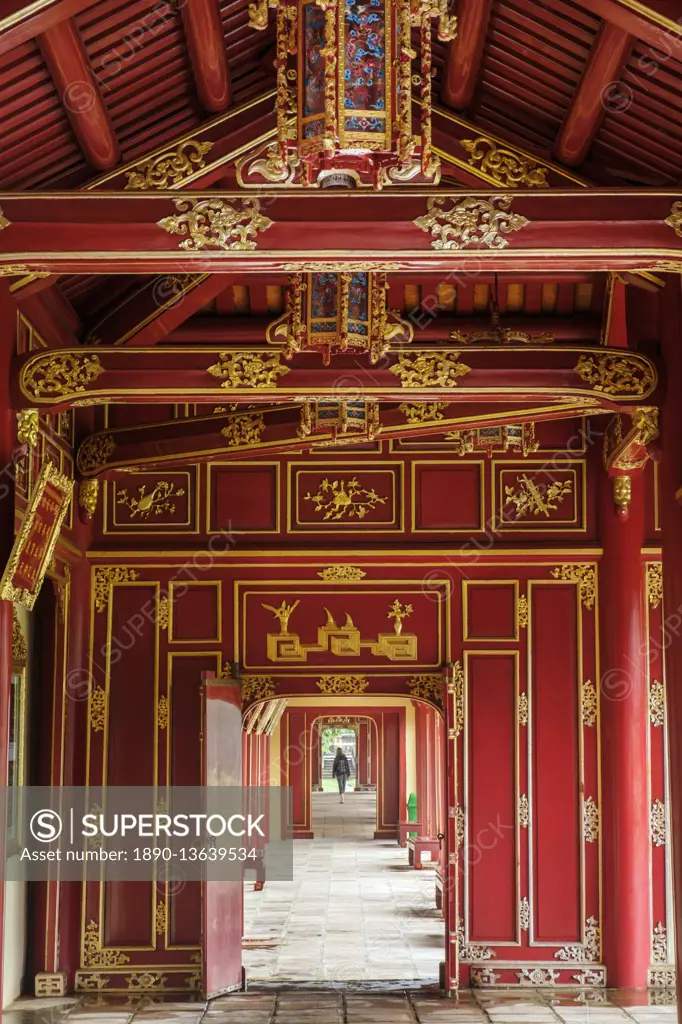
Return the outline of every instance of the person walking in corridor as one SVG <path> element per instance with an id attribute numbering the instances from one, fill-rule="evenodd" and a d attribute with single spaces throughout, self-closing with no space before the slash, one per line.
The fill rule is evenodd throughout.
<path id="1" fill-rule="evenodd" d="M 337 779 L 340 796 L 340 802 L 344 804 L 344 797 L 347 781 L 350 775 L 350 768 L 348 760 L 341 747 L 338 747 L 334 761 L 332 773 L 333 777 Z"/>

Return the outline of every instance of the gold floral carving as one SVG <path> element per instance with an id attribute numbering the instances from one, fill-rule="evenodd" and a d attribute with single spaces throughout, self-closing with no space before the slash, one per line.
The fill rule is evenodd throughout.
<path id="1" fill-rule="evenodd" d="M 37 409 L 29 409 L 17 412 L 17 440 L 20 445 L 26 444 L 29 449 L 35 448 L 38 442 L 39 424 L 39 414 Z"/>
<path id="2" fill-rule="evenodd" d="M 505 248 L 510 244 L 504 235 L 517 231 L 529 223 L 528 219 L 519 214 L 508 212 L 513 198 L 508 195 L 499 195 L 488 198 L 470 197 L 461 198 L 430 197 L 427 202 L 427 213 L 415 219 L 414 224 L 432 235 L 431 248 L 439 250 L 457 250 L 472 246 L 497 249 Z M 446 209 L 448 203 L 454 204 Z"/>
<path id="3" fill-rule="evenodd" d="M 581 601 L 586 609 L 593 609 L 596 595 L 596 569 L 595 565 L 573 563 L 575 564 L 565 564 L 551 571 L 551 575 L 556 579 L 575 583 L 579 586 Z"/>
<path id="4" fill-rule="evenodd" d="M 169 724 L 170 709 L 168 697 L 163 695 L 158 699 L 157 712 L 157 725 L 160 730 L 163 730 L 167 728 Z"/>
<path id="5" fill-rule="evenodd" d="M 207 372 L 223 381 L 221 387 L 229 389 L 244 388 L 262 389 L 275 387 L 277 383 L 277 378 L 289 372 L 289 368 L 281 365 L 279 353 L 257 354 L 259 353 L 240 352 L 242 353 L 220 353 L 218 363 L 207 368 Z"/>
<path id="6" fill-rule="evenodd" d="M 275 681 L 270 677 L 264 676 L 243 676 L 240 681 L 241 682 L 242 702 L 249 703 L 258 700 L 275 696 L 276 688 Z"/>
<path id="7" fill-rule="evenodd" d="M 551 969 L 547 969 L 539 967 L 522 968 L 522 970 L 516 973 L 520 986 L 528 986 L 537 987 L 554 986 L 557 980 L 560 976 L 559 972 Z"/>
<path id="8" fill-rule="evenodd" d="M 347 518 L 354 518 L 363 519 L 379 504 L 386 504 L 387 498 L 379 495 L 374 488 L 363 488 L 355 476 L 348 481 L 340 480 L 329 481 L 326 477 L 319 486 L 317 493 L 313 496 L 309 491 L 303 499 L 313 501 L 315 512 L 324 512 L 323 521 L 337 521 Z"/>
<path id="9" fill-rule="evenodd" d="M 58 354 L 50 352 L 30 361 L 21 374 L 20 384 L 24 393 L 37 398 L 61 398 L 70 394 L 84 392 L 87 385 L 93 382 L 105 371 L 97 355 L 89 356 L 76 355 L 70 352 Z"/>
<path id="10" fill-rule="evenodd" d="M 414 610 L 411 604 L 402 605 L 400 601 L 396 598 L 391 605 L 387 614 L 387 618 L 394 619 L 394 628 L 396 636 L 402 634 L 402 620 L 410 616 Z"/>
<path id="11" fill-rule="evenodd" d="M 663 598 L 662 562 L 648 562 L 646 565 L 646 586 L 649 604 L 654 609 L 658 608 Z"/>
<path id="12" fill-rule="evenodd" d="M 92 919 L 85 929 L 83 948 L 83 963 L 85 967 L 108 967 L 119 966 L 130 962 L 128 957 L 116 948 L 101 948 L 98 924 Z"/>
<path id="13" fill-rule="evenodd" d="M 471 368 L 459 361 L 460 352 L 456 351 L 430 352 L 408 355 L 400 354 L 397 363 L 390 367 L 391 372 L 400 379 L 402 388 L 417 388 L 432 387 L 453 388 L 457 386 L 457 379 L 469 373 Z"/>
<path id="14" fill-rule="evenodd" d="M 358 580 L 366 577 L 366 572 L 359 568 L 348 565 L 335 565 L 326 568 L 316 574 L 325 581 L 338 580 Z"/>
<path id="15" fill-rule="evenodd" d="M 653 930 L 652 935 L 652 963 L 668 963 L 667 934 L 665 925 L 659 921 Z"/>
<path id="16" fill-rule="evenodd" d="M 517 482 L 520 486 L 517 491 L 512 485 L 505 486 L 505 504 L 510 504 L 514 506 L 513 518 L 519 520 L 532 513 L 536 517 L 540 512 L 549 518 L 551 510 L 556 510 L 561 502 L 572 494 L 572 481 L 555 481 L 550 484 L 538 484 L 525 473 L 517 478 Z"/>
<path id="17" fill-rule="evenodd" d="M 520 827 L 528 828 L 530 823 L 530 807 L 527 795 L 523 794 L 518 798 L 518 817 Z"/>
<path id="18" fill-rule="evenodd" d="M 426 675 L 413 675 L 408 681 L 408 685 L 411 695 L 416 698 L 423 698 L 429 700 L 442 706 L 443 700 L 443 678 L 439 675 Z"/>
<path id="19" fill-rule="evenodd" d="M 588 796 L 584 801 L 583 806 L 583 836 L 586 842 L 593 843 L 597 841 L 599 837 L 600 823 L 600 814 L 599 809 L 592 797 Z"/>
<path id="20" fill-rule="evenodd" d="M 649 715 L 651 723 L 654 727 L 659 727 L 664 725 L 665 719 L 665 690 L 664 685 L 660 680 L 655 680 L 650 684 L 649 691 Z"/>
<path id="21" fill-rule="evenodd" d="M 585 938 L 584 943 L 565 946 L 555 952 L 555 958 L 564 961 L 582 963 L 599 961 L 601 949 L 600 930 L 597 920 L 593 917 L 588 917 L 585 923 Z"/>
<path id="22" fill-rule="evenodd" d="M 173 202 L 179 214 L 169 216 L 156 223 L 168 233 L 188 236 L 179 246 L 185 250 L 198 251 L 208 248 L 216 248 L 227 251 L 252 250 L 256 248 L 258 233 L 267 230 L 274 222 L 260 213 L 260 201 L 256 198 L 248 198 L 227 200 L 218 197 L 214 199 L 201 199 L 179 198 Z"/>
<path id="23" fill-rule="evenodd" d="M 170 607 L 170 601 L 168 595 L 164 594 L 160 598 L 158 602 L 156 620 L 160 629 L 167 630 L 169 625 Z"/>
<path id="24" fill-rule="evenodd" d="M 334 262 L 312 261 L 310 262 L 286 263 L 282 265 L 282 270 L 291 273 L 343 273 L 370 272 L 381 273 L 396 272 L 410 269 L 410 265 L 406 263 L 393 262 L 367 263 L 353 261 L 349 262 Z"/>
<path id="25" fill-rule="evenodd" d="M 167 976 L 161 973 L 157 973 L 148 971 L 134 971 L 126 976 L 128 984 L 128 991 L 159 991 L 165 989 L 167 980 Z"/>
<path id="26" fill-rule="evenodd" d="M 168 189 L 184 181 L 196 171 L 202 169 L 205 165 L 204 157 L 214 145 L 207 141 L 188 140 L 181 143 L 176 147 L 150 159 L 138 163 L 132 170 L 127 172 L 128 182 L 125 189 L 143 190 Z"/>
<path id="27" fill-rule="evenodd" d="M 596 686 L 588 679 L 582 683 L 581 690 L 581 712 L 582 724 L 587 727 L 592 727 L 596 724 L 598 705 Z"/>
<path id="28" fill-rule="evenodd" d="M 98 685 L 91 693 L 89 705 L 89 718 L 92 731 L 97 732 L 103 731 L 106 723 L 107 707 L 107 696 L 105 690 Z"/>
<path id="29" fill-rule="evenodd" d="M 550 344 L 555 341 L 555 335 L 551 333 L 532 334 L 516 329 L 499 326 L 470 332 L 455 330 L 450 333 L 449 338 L 458 344 L 469 345 L 489 344 L 498 345 L 527 344 L 539 345 Z"/>
<path id="30" fill-rule="evenodd" d="M 574 369 L 575 373 L 592 386 L 594 390 L 607 395 L 639 396 L 650 393 L 656 383 L 656 376 L 652 367 L 641 360 L 628 356 L 611 354 L 595 356 L 581 355 Z"/>
<path id="31" fill-rule="evenodd" d="M 529 723 L 529 704 L 528 695 L 525 691 L 518 694 L 517 705 L 517 721 L 520 726 L 527 726 Z"/>
<path id="32" fill-rule="evenodd" d="M 653 803 L 650 812 L 650 826 L 651 840 L 653 844 L 658 847 L 666 845 L 667 836 L 666 811 L 665 805 L 660 799 L 656 799 Z"/>
<path id="33" fill-rule="evenodd" d="M 27 645 L 15 606 L 13 612 L 12 651 L 12 660 L 15 665 L 22 666 L 27 664 L 28 656 Z"/>
<path id="34" fill-rule="evenodd" d="M 364 676 L 358 675 L 322 675 L 316 684 L 323 695 L 363 694 L 369 684 L 368 680 Z"/>
<path id="35" fill-rule="evenodd" d="M 529 931 L 530 927 L 530 905 L 527 897 L 523 897 L 520 901 L 519 906 L 519 923 L 521 931 Z"/>
<path id="36" fill-rule="evenodd" d="M 246 447 L 260 444 L 262 433 L 266 427 L 262 415 L 250 415 L 246 414 L 234 417 L 228 425 L 221 430 L 221 435 L 226 438 L 227 447 Z"/>
<path id="37" fill-rule="evenodd" d="M 518 597 L 517 606 L 517 623 L 519 628 L 527 628 L 529 620 L 529 607 L 527 597 L 523 595 Z"/>
<path id="38" fill-rule="evenodd" d="M 98 478 L 81 481 L 79 485 L 79 507 L 89 516 L 93 516 L 96 510 L 98 501 L 100 482 Z"/>
<path id="39" fill-rule="evenodd" d="M 480 136 L 475 139 L 464 139 L 459 142 L 470 155 L 468 161 L 471 166 L 478 166 L 479 170 L 493 178 L 498 184 L 512 188 L 521 185 L 530 188 L 544 188 L 549 186 L 546 176 L 550 169 L 545 166 L 537 163 L 521 154 L 497 145 L 495 141 L 485 136 Z"/>
<path id="40" fill-rule="evenodd" d="M 152 513 L 160 515 L 167 511 L 170 515 L 175 512 L 176 505 L 170 500 L 172 496 L 183 497 L 185 493 L 183 488 L 176 489 L 174 483 L 160 479 L 147 494 L 145 483 L 138 488 L 138 497 L 129 496 L 126 487 L 117 492 L 117 504 L 123 505 L 129 509 L 131 519 L 138 515 L 142 519 L 148 519 Z"/>
<path id="41" fill-rule="evenodd" d="M 112 585 L 116 583 L 123 583 L 137 580 L 139 573 L 129 568 L 117 566 L 115 567 L 95 568 L 95 607 L 97 612 L 102 612 L 106 610 L 111 592 Z"/>
<path id="42" fill-rule="evenodd" d="M 456 846 L 459 848 L 463 847 L 465 841 L 466 829 L 466 821 L 464 808 L 460 805 L 457 805 L 455 809 L 455 830 Z"/>
<path id="43" fill-rule="evenodd" d="M 159 901 L 156 906 L 155 925 L 156 935 L 164 935 L 167 927 L 167 909 L 165 901 Z"/>
<path id="44" fill-rule="evenodd" d="M 404 414 L 406 419 L 409 423 L 414 424 L 436 421 L 444 419 L 443 410 L 447 408 L 447 403 L 429 402 L 424 403 L 403 403 L 399 405 L 399 410 Z"/>
<path id="45" fill-rule="evenodd" d="M 79 447 L 77 455 L 77 466 L 79 471 L 84 474 L 96 472 L 104 467 L 115 450 L 117 446 L 111 435 L 103 434 L 94 434 L 84 440 Z"/>
<path id="46" fill-rule="evenodd" d="M 676 200 L 672 206 L 670 215 L 664 221 L 665 224 L 673 229 L 675 233 L 678 237 L 682 237 L 682 202 Z"/>
<path id="47" fill-rule="evenodd" d="M 448 694 L 452 696 L 454 700 L 454 705 L 453 710 L 454 720 L 453 724 L 455 737 L 460 735 L 464 727 L 464 685 L 465 683 L 464 672 L 460 661 L 455 661 L 453 668 L 453 675 L 452 680 L 448 685 Z"/>

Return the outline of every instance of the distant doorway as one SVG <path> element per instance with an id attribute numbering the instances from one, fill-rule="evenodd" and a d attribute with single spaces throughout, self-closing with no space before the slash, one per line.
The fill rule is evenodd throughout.
<path id="1" fill-rule="evenodd" d="M 372 725 L 369 719 L 337 715 L 318 719 L 314 724 L 314 760 L 311 816 L 313 833 L 316 839 L 333 837 L 360 840 L 373 838 L 377 820 L 377 804 L 376 785 L 370 781 L 371 771 L 369 767 Z M 333 763 L 340 748 L 348 760 L 351 774 L 347 781 L 344 802 L 340 800 L 338 781 L 333 775 Z"/>
<path id="2" fill-rule="evenodd" d="M 347 790 L 355 790 L 357 779 L 357 740 L 356 727 L 327 725 L 321 729 L 321 760 L 320 781 L 322 792 L 338 792 L 337 780 L 332 775 L 333 764 L 338 749 L 342 749 L 349 763 L 351 774 L 347 783 Z"/>

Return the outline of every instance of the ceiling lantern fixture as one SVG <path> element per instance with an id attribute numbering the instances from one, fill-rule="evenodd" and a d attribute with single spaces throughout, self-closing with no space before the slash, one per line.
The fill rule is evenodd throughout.
<path id="1" fill-rule="evenodd" d="M 437 184 L 440 178 L 440 162 L 432 150 L 432 20 L 438 19 L 438 38 L 446 42 L 456 36 L 456 17 L 448 13 L 448 0 L 257 0 L 249 6 L 250 26 L 261 30 L 267 28 L 269 8 L 276 9 L 277 139 L 264 156 L 258 154 L 243 158 L 238 167 L 239 183 L 248 186 L 264 180 L 288 185 L 330 187 L 382 186 L 407 181 Z M 421 108 L 421 134 L 413 134 L 413 89 L 418 92 Z M 412 44 L 413 28 L 419 35 L 420 74 L 413 74 L 412 62 L 418 55 Z"/>
<path id="2" fill-rule="evenodd" d="M 324 365 L 329 365 L 332 353 L 349 354 L 369 353 L 370 361 L 374 364 L 388 351 L 389 343 L 409 344 L 413 337 L 413 328 L 397 312 L 387 308 L 387 274 L 362 271 L 343 272 L 297 273 L 290 276 L 286 294 L 286 309 L 284 314 L 268 325 L 266 335 L 268 343 L 281 346 L 284 341 L 283 354 L 287 360 L 304 351 L 315 351 L 321 353 Z"/>

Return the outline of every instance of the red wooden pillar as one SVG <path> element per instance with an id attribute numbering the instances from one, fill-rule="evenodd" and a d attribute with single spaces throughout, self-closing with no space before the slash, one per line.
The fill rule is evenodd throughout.
<path id="1" fill-rule="evenodd" d="M 663 644 L 665 648 L 666 688 L 669 747 L 674 909 L 678 1012 L 682 1014 L 682 845 L 682 505 L 677 494 L 682 484 L 682 294 L 679 276 L 670 274 L 660 298 L 658 332 L 664 360 L 667 389 L 662 411 L 661 443 L 663 455 L 661 466 L 659 499 L 663 544 Z"/>
<path id="2" fill-rule="evenodd" d="M 365 721 L 361 721 L 358 728 L 357 775 L 357 781 L 359 785 L 365 785 L 370 782 L 369 765 L 369 733 L 371 726 L 369 722 Z"/>
<path id="3" fill-rule="evenodd" d="M 602 755 L 602 803 L 601 814 L 603 870 L 603 955 L 609 987 L 636 988 L 646 987 L 650 955 L 649 868 L 649 827 L 647 747 L 648 709 L 646 646 L 646 599 L 641 551 L 645 533 L 643 476 L 631 477 L 632 495 L 627 517 L 618 514 L 613 498 L 613 480 L 601 473 L 601 537 L 604 553 L 599 569 L 600 636 L 600 712 Z"/>
<path id="4" fill-rule="evenodd" d="M 321 740 L 319 719 L 314 722 L 311 745 L 311 759 L 312 785 L 313 787 L 321 785 Z"/>
<path id="5" fill-rule="evenodd" d="M 422 836 L 430 836 L 429 794 L 428 765 L 428 710 L 425 705 L 418 701 L 412 701 L 415 712 L 416 775 L 417 819 L 423 824 L 418 833 Z M 405 812 L 401 807 L 401 820 Z"/>

